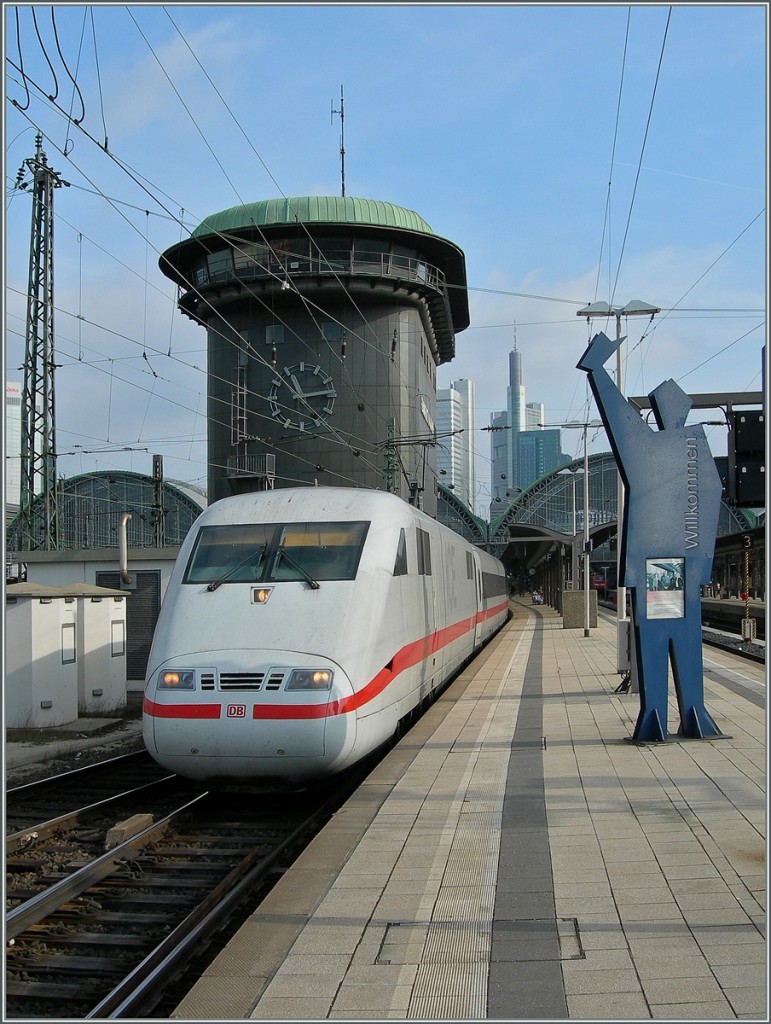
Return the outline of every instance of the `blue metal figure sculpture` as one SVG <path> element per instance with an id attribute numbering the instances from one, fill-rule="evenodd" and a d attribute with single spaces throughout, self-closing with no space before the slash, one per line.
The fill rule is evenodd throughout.
<path id="1" fill-rule="evenodd" d="M 722 490 L 721 481 L 701 425 L 684 426 L 692 401 L 671 378 L 660 385 L 649 395 L 658 430 L 654 430 L 625 399 L 603 366 L 623 339 L 612 341 L 602 333 L 596 335 L 576 366 L 586 372 L 626 490 L 620 552 L 620 585 L 630 588 L 641 707 L 632 739 L 640 743 L 667 739 L 668 663 L 670 657 L 680 716 L 680 737 L 703 738 L 723 735 L 704 707 L 700 586 L 710 580 Z"/>

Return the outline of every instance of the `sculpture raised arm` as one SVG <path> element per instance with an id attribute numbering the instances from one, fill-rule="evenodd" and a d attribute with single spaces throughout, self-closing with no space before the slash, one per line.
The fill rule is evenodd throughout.
<path id="1" fill-rule="evenodd" d="M 641 437 L 650 435 L 652 430 L 623 395 L 605 369 L 604 364 L 617 349 L 624 339 L 611 340 L 603 333 L 598 333 L 592 340 L 576 366 L 587 372 L 591 389 L 607 430 L 612 449 L 621 469 L 625 461 L 624 452 Z"/>

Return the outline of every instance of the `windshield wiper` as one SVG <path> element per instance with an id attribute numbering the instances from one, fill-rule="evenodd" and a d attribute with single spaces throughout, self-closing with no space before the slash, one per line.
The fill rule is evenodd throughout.
<path id="1" fill-rule="evenodd" d="M 279 557 L 284 557 L 303 577 L 311 589 L 320 589 L 320 585 L 303 567 L 300 563 L 290 556 L 283 546 L 279 546 L 278 551 Z"/>
<path id="2" fill-rule="evenodd" d="M 256 557 L 255 568 L 258 566 L 265 553 L 266 545 L 264 544 L 255 551 L 253 550 L 248 553 L 246 557 L 230 568 L 218 578 L 207 585 L 207 591 L 211 592 L 215 591 L 232 575 L 239 569 Z"/>

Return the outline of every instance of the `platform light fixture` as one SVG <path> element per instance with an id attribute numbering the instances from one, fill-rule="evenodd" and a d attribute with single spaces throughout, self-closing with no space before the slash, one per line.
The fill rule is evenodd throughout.
<path id="1" fill-rule="evenodd" d="M 584 637 L 590 637 L 590 603 L 589 599 L 590 569 L 589 561 L 590 556 L 589 517 L 588 511 L 589 501 L 589 475 L 587 429 L 603 427 L 604 425 L 600 420 L 593 421 L 571 422 L 552 424 L 538 424 L 539 427 L 548 427 L 570 429 L 583 429 L 584 464 L 583 469 L 583 505 L 584 509 L 583 522 L 583 541 Z"/>
<path id="2" fill-rule="evenodd" d="M 571 551 L 571 581 L 573 590 L 577 589 L 578 573 L 577 524 L 576 481 L 578 477 L 584 474 L 584 470 L 580 466 L 573 469 L 566 468 L 558 471 L 557 476 L 570 477 L 572 489 L 572 528 Z"/>
<path id="3" fill-rule="evenodd" d="M 577 311 L 575 315 L 585 317 L 588 321 L 593 318 L 616 317 L 616 339 L 618 343 L 616 355 L 616 385 L 623 396 L 621 345 L 622 341 L 621 328 L 621 317 L 638 316 L 648 316 L 651 320 L 662 309 L 642 300 L 632 299 L 624 306 L 616 306 L 603 301 L 594 302 Z M 618 582 L 623 576 L 621 561 L 621 547 L 620 540 L 624 506 L 624 484 L 619 472 L 617 478 L 617 646 L 617 670 L 622 671 L 626 666 L 626 655 L 622 653 L 622 645 L 625 653 L 627 648 L 626 637 L 629 621 L 626 615 L 626 588 L 618 586 Z M 622 644 L 622 631 L 625 639 Z"/>

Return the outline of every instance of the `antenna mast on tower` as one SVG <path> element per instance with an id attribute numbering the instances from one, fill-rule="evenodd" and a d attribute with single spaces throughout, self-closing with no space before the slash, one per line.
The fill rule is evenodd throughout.
<path id="1" fill-rule="evenodd" d="M 53 233 L 53 190 L 67 184 L 48 164 L 42 148 L 42 135 L 36 137 L 36 155 L 25 160 L 17 175 L 16 186 L 21 189 L 32 188 L 32 214 L 22 409 L 22 454 L 20 508 L 24 550 L 57 549 L 59 540 L 55 430 L 54 362 Z M 33 502 L 37 490 L 43 498 L 43 529 L 34 523 Z M 31 181 L 24 181 L 25 169 L 31 173 Z"/>
<path id="2" fill-rule="evenodd" d="M 334 114 L 339 114 L 341 123 L 340 136 L 341 177 L 341 195 L 345 197 L 345 160 L 344 137 L 344 105 L 343 86 L 341 83 L 340 92 L 340 107 L 338 111 L 331 107 L 331 124 Z"/>

